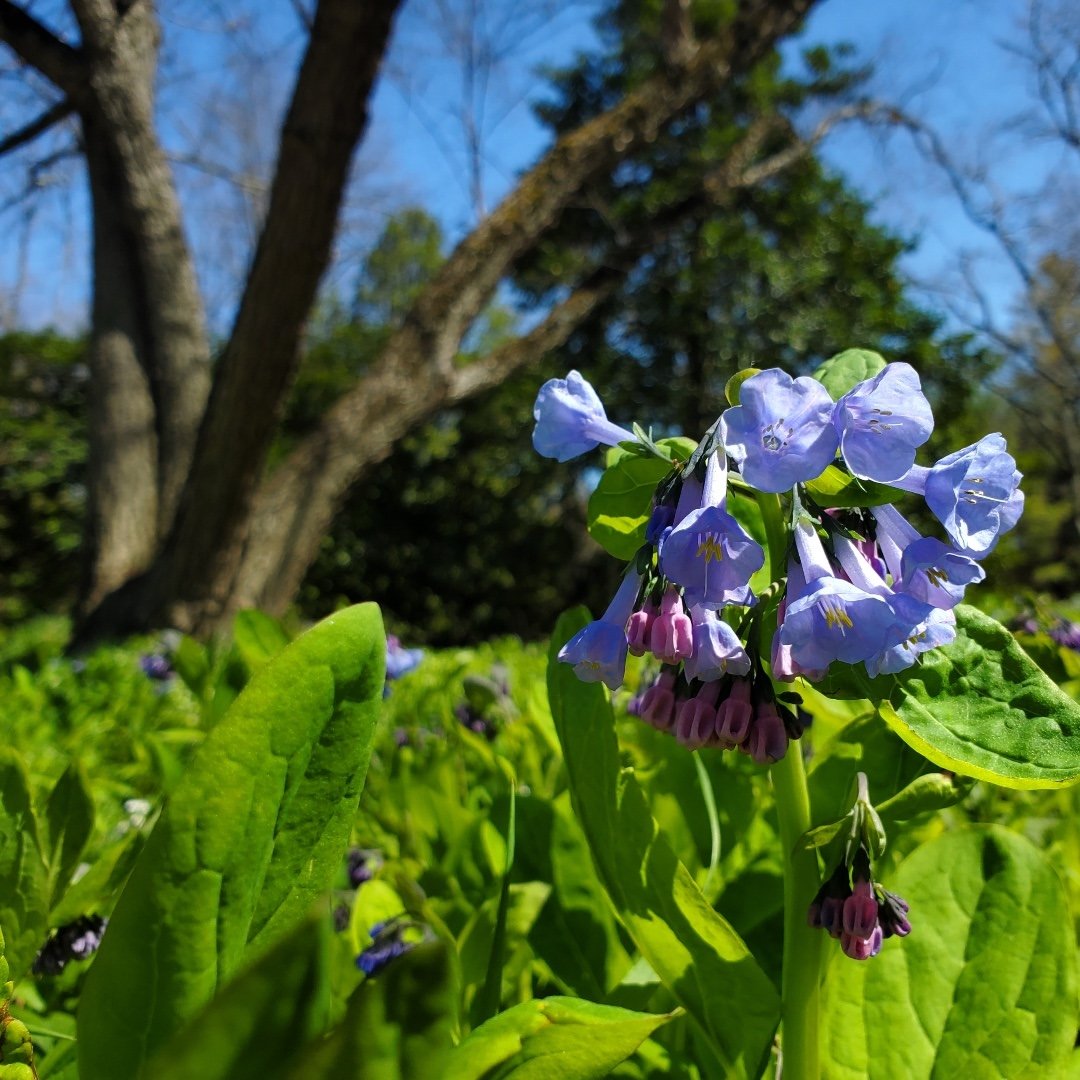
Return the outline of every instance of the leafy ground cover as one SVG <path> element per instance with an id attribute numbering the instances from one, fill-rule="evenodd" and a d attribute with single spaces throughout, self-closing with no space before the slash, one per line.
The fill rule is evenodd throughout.
<path id="1" fill-rule="evenodd" d="M 0 763 L 0 916 L 10 981 L 3 1070 L 19 1064 L 18 1021 L 27 1026 L 39 1077 L 204 1076 L 756 1076 L 774 1070 L 783 933 L 783 873 L 770 776 L 741 755 L 689 751 L 626 712 L 644 671 L 636 659 L 611 709 L 601 688 L 578 683 L 565 664 L 548 675 L 545 650 L 506 638 L 470 649 L 431 652 L 382 692 L 382 637 L 373 613 L 299 637 L 253 612 L 239 618 L 232 646 L 207 649 L 189 640 L 140 640 L 66 660 L 62 622 L 32 622 L 0 639 L 0 691 L 9 738 Z M 1011 792 L 977 783 L 953 784 L 857 702 L 808 697 L 807 775 L 817 822 L 841 815 L 853 770 L 865 771 L 891 838 L 875 872 L 900 888 L 918 915 L 912 939 L 874 965 L 853 966 L 837 952 L 827 966 L 822 1017 L 830 1076 L 927 1075 L 936 1067 L 966 1068 L 980 1054 L 1023 1068 L 1061 1069 L 1076 1033 L 1074 912 L 1080 911 L 1080 840 L 1076 788 Z M 1076 653 L 1041 633 L 1020 637 L 1062 685 L 1075 688 Z M 985 971 L 1006 972 L 987 997 Z M 1016 1027 L 1018 1001 L 1031 1023 Z"/>

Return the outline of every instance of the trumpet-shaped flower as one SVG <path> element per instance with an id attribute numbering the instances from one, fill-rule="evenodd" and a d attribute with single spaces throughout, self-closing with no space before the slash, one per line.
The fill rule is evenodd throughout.
<path id="1" fill-rule="evenodd" d="M 634 608 L 640 587 L 640 575 L 628 574 L 601 619 L 593 622 L 580 631 L 563 646 L 558 655 L 559 660 L 573 665 L 576 673 L 582 681 L 591 682 L 602 681 L 613 691 L 622 685 L 628 648 L 626 625 Z"/>
<path id="2" fill-rule="evenodd" d="M 998 433 L 993 433 L 974 444 L 943 458 L 930 468 L 915 466 L 903 477 L 894 481 L 895 486 L 923 495 L 928 506 L 941 523 L 960 552 L 979 559 L 992 551 L 1001 535 L 1014 527 L 1022 513 L 1024 496 L 1017 486 L 1023 475 L 1016 469 L 1015 460 L 1006 452 L 1006 440 Z"/>
<path id="3" fill-rule="evenodd" d="M 660 570 L 667 578 L 684 587 L 689 603 L 715 608 L 746 601 L 749 579 L 764 563 L 764 550 L 725 509 L 727 482 L 726 458 L 722 452 L 710 457 L 699 507 L 686 513 L 666 536 L 660 550 Z"/>
<path id="4" fill-rule="evenodd" d="M 789 646 L 791 660 L 804 670 L 825 670 L 834 659 L 857 664 L 897 641 L 895 616 L 885 596 L 864 590 L 854 583 L 835 576 L 814 525 L 802 521 L 795 530 L 795 537 L 807 585 L 798 597 L 789 599 L 784 619 L 779 630 L 779 646 Z"/>
<path id="5" fill-rule="evenodd" d="M 727 674 L 744 676 L 750 672 L 751 661 L 742 643 L 733 629 L 714 611 L 701 605 L 691 607 L 691 619 L 693 630 L 693 654 L 683 662 L 687 678 L 707 682 L 720 679 Z"/>
<path id="6" fill-rule="evenodd" d="M 893 579 L 894 588 L 937 608 L 950 609 L 962 601 L 966 585 L 982 581 L 986 577 L 983 568 L 969 556 L 961 554 L 935 538 L 921 536 L 892 505 L 871 508 L 878 525 L 878 542 Z"/>
<path id="7" fill-rule="evenodd" d="M 916 449 L 926 442 L 933 430 L 934 422 L 929 403 L 923 394 L 917 372 L 907 363 L 891 363 L 875 376 L 858 384 L 837 402 L 833 414 L 833 423 L 839 437 L 840 450 L 850 471 L 860 478 L 888 483 L 906 474 L 914 464 Z"/>
<path id="8" fill-rule="evenodd" d="M 533 434 L 534 449 L 541 455 L 563 462 L 579 456 L 602 444 L 614 446 L 623 441 L 637 441 L 633 433 L 609 421 L 602 403 L 592 386 L 576 371 L 570 371 L 565 379 L 551 379 L 540 388 L 534 407 L 535 428 Z"/>
<path id="9" fill-rule="evenodd" d="M 747 379 L 740 387 L 740 405 L 729 409 L 723 414 L 721 429 L 728 453 L 737 463 L 746 482 L 760 491 L 776 493 L 791 489 L 796 483 L 814 479 L 828 466 L 835 456 L 839 441 L 832 419 L 834 403 L 821 383 L 807 377 L 793 378 L 779 369 L 769 369 Z"/>
<path id="10" fill-rule="evenodd" d="M 934 607 L 901 593 L 894 596 L 890 603 L 902 635 L 899 641 L 885 646 L 881 651 L 865 660 L 866 670 L 872 678 L 880 674 L 892 674 L 912 666 L 920 654 L 934 648 L 954 642 L 956 634 L 956 621 L 953 611 Z"/>

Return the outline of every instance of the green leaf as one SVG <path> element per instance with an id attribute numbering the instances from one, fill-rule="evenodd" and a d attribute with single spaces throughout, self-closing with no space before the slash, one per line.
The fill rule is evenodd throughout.
<path id="1" fill-rule="evenodd" d="M 498 759 L 508 784 L 509 796 L 506 802 L 506 851 L 504 871 L 501 879 L 499 896 L 485 980 L 474 999 L 470 1013 L 470 1020 L 473 1026 L 477 1026 L 496 1014 L 500 1008 L 503 970 L 505 960 L 507 913 L 510 901 L 510 886 L 514 855 L 516 827 L 516 782 L 509 764 Z"/>
<path id="2" fill-rule="evenodd" d="M 828 970 L 821 1014 L 825 1028 L 822 1058 L 826 1080 L 919 1080 L 931 1077 L 1060 1077 L 1071 1054 L 1076 1030 L 1076 945 L 1064 891 L 1054 869 L 1028 841 L 998 826 L 949 833 L 917 849 L 901 866 L 891 887 L 911 903 L 912 935 L 886 941 L 881 955 L 865 963 L 852 962 L 836 950 Z"/>
<path id="3" fill-rule="evenodd" d="M 806 491 L 822 508 L 855 507 L 867 507 L 883 505 L 895 502 L 905 494 L 901 491 L 888 486 L 854 477 L 835 465 L 830 465 L 815 479 L 804 484 Z"/>
<path id="4" fill-rule="evenodd" d="M 199 748 L 146 845 L 121 896 L 82 993 L 79 1011 L 80 1072 L 84 1080 L 121 1080 L 138 1075 L 148 1057 L 213 996 L 246 959 L 249 948 L 262 949 L 301 920 L 337 874 L 364 781 L 383 689 L 385 645 L 379 611 L 374 605 L 362 605 L 336 613 L 300 637 L 258 673 Z"/>
<path id="5" fill-rule="evenodd" d="M 593 538 L 611 554 L 625 561 L 631 560 L 645 540 L 645 530 L 649 517 L 651 500 L 656 487 L 672 470 L 672 463 L 655 456 L 618 447 L 608 451 L 606 468 L 588 502 L 588 529 Z M 660 448 L 671 452 L 674 460 L 686 461 L 696 446 L 692 440 L 680 437 L 657 440 Z"/>
<path id="6" fill-rule="evenodd" d="M 236 615 L 233 627 L 234 644 L 248 670 L 252 674 L 280 652 L 289 644 L 291 639 L 279 622 L 259 610 L 243 610 Z"/>
<path id="7" fill-rule="evenodd" d="M 547 964 L 562 985 L 580 997 L 600 999 L 621 980 L 631 965 L 610 908 L 593 868 L 585 838 L 571 808 L 568 792 L 551 803 L 532 796 L 518 799 L 519 817 L 517 875 L 527 880 L 551 882 L 551 890 L 529 934 L 529 942 L 537 956 Z"/>
<path id="8" fill-rule="evenodd" d="M 257 1080 L 282 1075 L 287 1067 L 305 1057 L 305 1044 L 319 1034 L 327 1020 L 329 1007 L 328 950 L 327 918 L 308 920 L 229 982 L 218 995 L 173 1035 L 147 1066 L 144 1075 L 155 1080 Z"/>
<path id="9" fill-rule="evenodd" d="M 351 996 L 343 1021 L 328 1038 L 310 1048 L 289 1073 L 267 1073 L 290 1080 L 311 1080 L 316 1077 L 337 1080 L 438 1080 L 445 1078 L 454 1020 L 450 957 L 444 943 L 423 943 L 392 962 L 382 973 L 362 984 Z"/>
<path id="10" fill-rule="evenodd" d="M 1011 788 L 1041 788 L 1073 783 L 1080 779 L 1080 705 L 1061 691 L 1023 651 L 1007 628 L 971 606 L 957 607 L 957 639 L 950 645 L 925 652 L 916 665 L 883 683 L 888 693 L 879 710 L 883 719 L 908 744 L 939 767 Z"/>
<path id="11" fill-rule="evenodd" d="M 919 777 L 895 795 L 877 806 L 878 814 L 887 821 L 905 821 L 921 814 L 947 808 L 961 801 L 971 790 L 971 782 L 948 774 L 930 773 Z"/>
<path id="12" fill-rule="evenodd" d="M 476 1029 L 452 1053 L 442 1080 L 595 1080 L 599 1080 L 634 1053 L 641 1043 L 676 1014 L 649 1015 L 564 997 L 550 997 L 521 1003 Z"/>
<path id="13" fill-rule="evenodd" d="M 761 372 L 761 368 L 749 367 L 739 371 L 728 380 L 725 386 L 725 398 L 730 406 L 739 406 L 741 398 L 741 386 L 748 379 Z"/>
<path id="14" fill-rule="evenodd" d="M 72 762 L 61 776 L 48 797 L 45 810 L 45 820 L 47 840 L 46 856 L 49 886 L 49 908 L 54 908 L 64 894 L 93 830 L 94 816 L 94 804 L 84 772 L 77 762 Z"/>
<path id="15" fill-rule="evenodd" d="M 844 351 L 827 360 L 813 373 L 813 377 L 823 384 L 835 401 L 839 399 L 857 384 L 876 375 L 886 366 L 886 362 L 878 353 L 868 350 L 853 348 Z"/>
<path id="16" fill-rule="evenodd" d="M 0 751 L 0 922 L 11 979 L 17 982 L 30 966 L 38 948 L 44 943 L 47 929 L 48 885 L 37 820 L 34 815 L 28 774 L 21 758 L 14 750 L 4 749 Z"/>
<path id="17" fill-rule="evenodd" d="M 621 920 L 640 951 L 672 993 L 698 1023 L 725 1064 L 729 1076 L 757 1076 L 770 1047 L 779 1016 L 779 1001 L 774 987 L 729 923 L 713 910 L 656 825 L 632 770 L 622 768 L 610 703 L 601 685 L 580 682 L 569 666 L 557 663 L 555 654 L 560 644 L 588 622 L 588 611 L 578 609 L 563 616 L 556 627 L 548 668 L 548 687 L 551 710 L 562 745 L 572 798 L 599 876 Z"/>

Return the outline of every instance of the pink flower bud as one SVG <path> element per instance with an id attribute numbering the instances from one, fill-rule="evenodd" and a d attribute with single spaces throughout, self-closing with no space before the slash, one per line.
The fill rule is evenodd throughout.
<path id="1" fill-rule="evenodd" d="M 750 699 L 751 695 L 752 685 L 749 679 L 735 679 L 728 697 L 717 709 L 716 732 L 716 743 L 726 748 L 732 748 L 744 742 L 749 734 L 753 711 Z"/>
<path id="2" fill-rule="evenodd" d="M 640 718 L 662 732 L 671 729 L 675 713 L 674 674 L 662 673 L 654 684 L 642 696 Z"/>
<path id="3" fill-rule="evenodd" d="M 653 623 L 650 632 L 650 648 L 653 653 L 662 663 L 675 664 L 693 655 L 693 626 L 677 590 L 669 587 L 662 600 L 660 614 Z"/>

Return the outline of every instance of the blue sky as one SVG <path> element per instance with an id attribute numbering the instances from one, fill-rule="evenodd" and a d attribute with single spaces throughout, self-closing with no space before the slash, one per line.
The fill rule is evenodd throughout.
<path id="1" fill-rule="evenodd" d="M 971 160 L 987 148 L 999 181 L 1008 192 L 1037 192 L 1061 165 L 1059 151 L 1043 145 L 1023 154 L 1002 142 L 987 142 L 986 133 L 1019 110 L 1029 85 L 1020 64 L 1001 45 L 1021 39 L 1024 0 L 906 0 L 901 4 L 852 0 L 826 0 L 818 6 L 800 42 L 852 42 L 859 58 L 875 63 L 874 91 L 934 120 L 959 158 Z M 372 125 L 358 162 L 356 192 L 345 212 L 336 282 L 345 288 L 358 258 L 389 213 L 404 203 L 421 204 L 437 215 L 453 240 L 474 223 L 460 122 L 461 71 L 441 53 L 432 0 L 411 0 L 400 18 L 386 73 L 375 94 Z M 225 36 L 212 18 L 197 19 L 199 0 L 176 0 L 162 6 L 168 54 L 162 88 L 162 128 L 165 140 L 176 153 L 200 154 L 256 177 L 269 174 L 276 124 L 302 39 L 290 5 L 240 0 L 229 7 L 233 33 Z M 876 219 L 920 243 L 905 267 L 937 305 L 961 250 L 986 246 L 981 236 L 967 225 L 939 175 L 922 162 L 902 135 L 882 142 L 852 128 L 829 137 L 821 152 L 875 207 Z M 553 20 L 503 32 L 515 48 L 494 75 L 483 122 L 483 197 L 489 210 L 544 148 L 546 134 L 533 120 L 528 103 L 539 85 L 533 73 L 541 64 L 561 64 L 596 41 L 588 20 L 595 4 L 563 4 Z M 0 299 L 11 291 L 22 252 L 26 269 L 18 310 L 22 324 L 76 327 L 84 322 L 88 277 L 85 197 L 80 180 L 54 193 L 26 233 L 19 219 L 0 218 Z M 213 320 L 224 330 L 233 301 L 233 284 L 244 267 L 255 226 L 257 195 L 247 198 L 189 165 L 176 168 Z M 979 265 L 994 305 L 1006 312 L 1017 281 L 991 249 Z"/>

